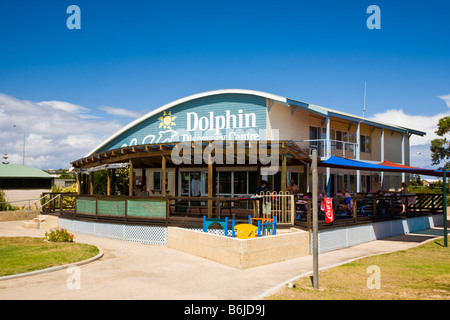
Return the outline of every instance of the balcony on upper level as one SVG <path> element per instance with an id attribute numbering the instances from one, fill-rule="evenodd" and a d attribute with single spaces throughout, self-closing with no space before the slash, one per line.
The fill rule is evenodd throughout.
<path id="1" fill-rule="evenodd" d="M 311 156 L 312 150 L 317 150 L 318 156 L 320 156 L 322 160 L 324 160 L 333 155 L 348 159 L 357 159 L 358 145 L 357 143 L 337 140 L 330 140 L 329 146 L 326 139 L 313 139 L 309 140 L 299 140 L 293 141 L 301 148 Z M 364 152 L 368 153 L 368 148 L 364 147 Z M 328 154 L 327 148 L 332 148 Z"/>

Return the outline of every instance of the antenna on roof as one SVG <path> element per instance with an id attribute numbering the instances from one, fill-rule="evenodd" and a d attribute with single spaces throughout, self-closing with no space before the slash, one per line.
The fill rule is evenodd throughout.
<path id="1" fill-rule="evenodd" d="M 365 83 L 364 96 L 364 100 L 363 115 L 363 119 L 365 115 L 366 103 L 366 80 Z"/>

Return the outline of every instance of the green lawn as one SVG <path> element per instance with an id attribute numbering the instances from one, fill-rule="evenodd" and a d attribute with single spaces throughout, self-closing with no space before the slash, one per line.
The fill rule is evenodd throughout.
<path id="1" fill-rule="evenodd" d="M 306 277 L 296 280 L 294 288 L 285 287 L 266 299 L 320 300 L 450 300 L 450 249 L 443 246 L 443 238 L 408 250 L 364 258 L 335 268 L 319 272 L 319 290 L 313 290 L 310 277 Z M 369 266 L 378 266 L 380 278 L 379 277 L 380 289 L 368 289 L 368 279 L 375 273 L 368 273 Z M 369 280 L 369 286 L 374 283 Z"/>
<path id="2" fill-rule="evenodd" d="M 43 238 L 19 237 L 0 237 L 0 276 L 4 276 L 34 271 L 60 265 L 68 264 L 84 260 L 95 256 L 99 253 L 99 249 L 93 245 L 74 243 L 61 243 L 45 242 Z"/>

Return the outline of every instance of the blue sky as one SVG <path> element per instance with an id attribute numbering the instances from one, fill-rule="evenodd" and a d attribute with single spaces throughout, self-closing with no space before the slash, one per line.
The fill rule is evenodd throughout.
<path id="1" fill-rule="evenodd" d="M 366 116 L 382 119 L 384 114 L 395 123 L 389 111 L 396 110 L 403 120 L 417 126 L 449 113 L 450 98 L 450 18 L 450 2 L 446 0 L 416 1 L 241 1 L 60 1 L 18 1 L 0 2 L 0 93 L 21 102 L 63 101 L 75 106 L 77 112 L 98 125 L 100 135 L 108 135 L 107 121 L 111 121 L 111 130 L 132 121 L 134 117 L 177 99 L 193 94 L 216 89 L 237 88 L 264 91 L 362 116 L 365 80 L 367 84 Z M 381 30 L 370 30 L 366 27 L 367 7 L 374 4 L 381 8 Z M 66 8 L 73 3 L 81 8 L 81 30 L 68 30 Z M 15 161 L 21 152 L 16 143 L 9 146 L 7 151 Z M 0 132 L 0 138 L 16 140 L 21 137 L 16 131 L 9 138 Z M 12 116 L 31 132 L 25 115 L 17 120 Z M 42 160 L 33 162 L 38 166 L 51 165 Z M 128 109 L 130 117 L 116 111 Z M 39 157 L 30 153 L 30 164 Z M 426 143 L 417 143 L 424 152 Z M 410 154 L 417 153 L 420 147 L 415 147 Z M 64 162 L 53 160 L 56 167 Z M 86 152 L 95 146 L 88 145 Z"/>

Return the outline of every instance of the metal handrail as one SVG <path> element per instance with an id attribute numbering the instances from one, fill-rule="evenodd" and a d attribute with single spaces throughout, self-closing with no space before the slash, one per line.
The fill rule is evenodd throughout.
<path id="1" fill-rule="evenodd" d="M 38 210 L 37 215 L 37 228 L 38 230 L 40 226 L 39 217 L 40 214 L 39 214 L 42 208 L 49 203 L 57 198 L 61 197 L 61 194 L 58 194 L 58 195 L 50 199 L 50 200 L 43 204 L 41 206 Z"/>
<path id="2" fill-rule="evenodd" d="M 2 203 L 8 204 L 16 202 L 21 202 L 28 201 L 27 212 L 27 221 L 29 221 L 29 216 L 30 208 L 32 204 L 30 202 L 33 200 L 35 200 L 33 203 L 33 205 L 38 202 L 39 202 L 44 198 L 47 196 L 45 194 L 44 196 L 38 199 L 37 200 L 33 199 L 26 199 L 22 200 L 8 201 L 0 202 L 0 204 L 4 204 Z"/>

